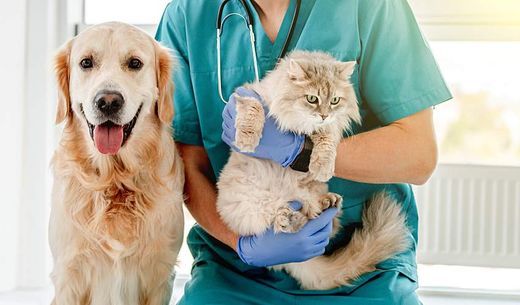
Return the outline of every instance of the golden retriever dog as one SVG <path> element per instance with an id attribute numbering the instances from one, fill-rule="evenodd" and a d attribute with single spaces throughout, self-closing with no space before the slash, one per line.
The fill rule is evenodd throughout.
<path id="1" fill-rule="evenodd" d="M 54 261 L 54 268 L 51 275 L 55 288 L 54 305 L 161 305 L 167 302 L 171 294 L 173 272 L 183 235 L 183 167 L 172 137 L 171 122 L 173 115 L 172 93 L 173 86 L 170 80 L 171 59 L 168 51 L 139 29 L 122 23 L 106 23 L 91 27 L 67 43 L 57 54 L 55 64 L 59 93 L 56 122 L 65 122 L 63 133 L 52 162 L 54 177 L 49 239 Z"/>

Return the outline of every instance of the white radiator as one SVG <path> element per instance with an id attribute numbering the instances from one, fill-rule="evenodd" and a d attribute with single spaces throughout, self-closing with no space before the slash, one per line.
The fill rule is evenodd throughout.
<path id="1" fill-rule="evenodd" d="M 460 165 L 440 165 L 430 181 L 424 186 L 415 188 L 420 220 L 418 255 L 418 263 L 515 268 L 520 268 L 520 167 L 507 167 Z"/>

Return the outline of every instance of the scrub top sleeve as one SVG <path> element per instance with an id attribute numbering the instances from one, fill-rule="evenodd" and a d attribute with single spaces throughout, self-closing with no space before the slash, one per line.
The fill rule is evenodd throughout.
<path id="1" fill-rule="evenodd" d="M 360 86 L 361 97 L 367 104 L 381 122 L 385 125 L 441 103 L 452 98 L 429 47 L 420 30 L 411 9 L 406 0 L 364 0 L 359 2 L 358 19 L 358 28 L 361 44 L 361 53 L 359 62 Z"/>
<path id="2" fill-rule="evenodd" d="M 171 50 L 174 61 L 172 76 L 175 88 L 174 95 L 174 117 L 173 121 L 174 139 L 178 142 L 191 145 L 203 146 L 203 144 L 198 114 L 193 91 L 188 60 L 186 43 L 185 16 L 177 1 L 172 1 L 166 8 L 158 27 L 155 38 L 165 46 Z"/>

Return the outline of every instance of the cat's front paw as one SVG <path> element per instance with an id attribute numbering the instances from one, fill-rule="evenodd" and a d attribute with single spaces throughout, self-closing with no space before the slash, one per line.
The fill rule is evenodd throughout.
<path id="1" fill-rule="evenodd" d="M 234 145 L 242 152 L 254 152 L 260 141 L 265 120 L 264 110 L 262 104 L 255 99 L 250 97 L 242 97 L 235 94 L 237 115 L 235 123 L 236 131 Z"/>
<path id="2" fill-rule="evenodd" d="M 313 141 L 314 145 L 310 158 L 307 181 L 311 181 L 313 180 L 321 182 L 326 182 L 333 177 L 335 169 L 335 161 L 337 152 L 336 152 L 338 141 L 334 136 L 330 134 L 332 132 L 322 132 L 311 135 L 311 140 Z"/>
<path id="3" fill-rule="evenodd" d="M 234 145 L 242 152 L 248 152 L 250 153 L 254 152 L 259 143 L 260 139 L 260 137 L 256 136 L 256 134 L 247 130 L 242 130 L 240 131 L 237 129 L 236 139 Z"/>
<path id="4" fill-rule="evenodd" d="M 315 157 L 311 156 L 311 159 L 309 165 L 309 170 L 307 176 L 308 176 L 306 180 L 310 181 L 315 180 L 321 182 L 327 182 L 332 178 L 334 174 L 335 166 L 334 161 L 329 158 L 323 158 Z"/>
<path id="5" fill-rule="evenodd" d="M 273 226 L 274 232 L 294 233 L 299 231 L 308 221 L 307 217 L 299 211 L 294 211 L 291 207 L 285 206 L 278 209 L 274 219 Z"/>
<path id="6" fill-rule="evenodd" d="M 309 177 L 312 177 L 312 179 L 321 182 L 326 182 L 330 180 L 333 177 L 334 173 L 334 167 L 330 168 L 324 167 L 320 167 L 316 166 L 316 168 L 313 168 L 309 167 Z"/>

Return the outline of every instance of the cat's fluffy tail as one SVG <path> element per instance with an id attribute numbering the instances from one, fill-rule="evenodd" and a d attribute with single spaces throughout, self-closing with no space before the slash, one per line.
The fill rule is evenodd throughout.
<path id="1" fill-rule="evenodd" d="M 401 213 L 400 205 L 383 192 L 374 197 L 365 209 L 362 217 L 363 227 L 355 231 L 348 245 L 337 250 L 329 256 L 320 256 L 305 262 L 286 265 L 283 268 L 299 281 L 303 289 L 312 289 L 323 290 L 351 284 L 353 280 L 365 273 L 374 271 L 377 264 L 409 248 L 408 230 L 405 222 L 405 218 Z"/>

